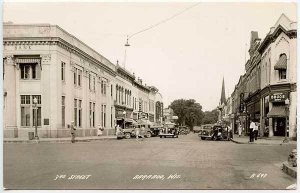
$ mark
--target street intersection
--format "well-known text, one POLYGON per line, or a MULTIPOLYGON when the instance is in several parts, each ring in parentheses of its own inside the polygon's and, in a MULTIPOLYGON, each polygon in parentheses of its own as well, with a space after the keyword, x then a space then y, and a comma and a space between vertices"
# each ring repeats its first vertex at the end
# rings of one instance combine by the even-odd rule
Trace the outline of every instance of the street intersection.
POLYGON ((216 141, 200 140, 197 134, 181 135, 177 138, 165 138, 153 137, 139 142, 134 139, 111 140, 71 143, 12 144, 4 144, 4 187, 10 189, 283 189, 295 183, 295 179, 282 172, 281 168, 282 162, 286 161, 289 153, 297 145, 281 145, 238 144, 228 141, 216 141))

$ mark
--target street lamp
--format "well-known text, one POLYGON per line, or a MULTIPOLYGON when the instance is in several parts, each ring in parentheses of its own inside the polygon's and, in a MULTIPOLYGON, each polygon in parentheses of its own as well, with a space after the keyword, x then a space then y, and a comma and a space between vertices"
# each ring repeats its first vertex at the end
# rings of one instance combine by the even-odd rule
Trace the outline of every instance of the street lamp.
POLYGON ((125 121, 126 115, 126 111, 123 111, 124 118, 123 125, 123 129, 125 129, 125 121))
POLYGON ((35 118, 34 116, 35 120, 34 123, 35 121, 35 139, 38 140, 39 139, 37 131, 37 120, 38 106, 37 108, 38 101, 36 97, 33 99, 33 101, 35 112, 35 118))
POLYGON ((288 141, 287 134, 287 122, 288 112, 289 104, 290 102, 288 98, 285 100, 285 115, 286 113, 285 120, 285 137, 283 141, 283 143, 288 143, 289 139, 288 141))

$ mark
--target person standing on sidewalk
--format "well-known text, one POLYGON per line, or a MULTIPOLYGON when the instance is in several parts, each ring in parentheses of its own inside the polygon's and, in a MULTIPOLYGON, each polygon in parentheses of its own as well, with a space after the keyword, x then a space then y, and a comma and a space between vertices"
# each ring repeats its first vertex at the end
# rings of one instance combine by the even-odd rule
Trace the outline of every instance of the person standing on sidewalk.
POLYGON ((75 143, 75 134, 76 128, 74 124, 74 121, 72 121, 71 124, 71 137, 72 135, 71 142, 74 143, 75 143))
POLYGON ((256 127, 254 122, 252 121, 254 120, 251 120, 249 129, 250 133, 249 135, 250 139, 249 143, 250 142, 254 142, 253 137, 253 135, 255 127, 256 127))
POLYGON ((254 139, 257 140, 258 132, 258 124, 259 123, 255 122, 254 135, 254 139))
POLYGON ((238 130, 238 136, 241 137, 242 132, 242 128, 241 123, 239 123, 238 130))
POLYGON ((100 124, 98 125, 97 136, 102 136, 103 132, 102 133, 103 130, 100 124))

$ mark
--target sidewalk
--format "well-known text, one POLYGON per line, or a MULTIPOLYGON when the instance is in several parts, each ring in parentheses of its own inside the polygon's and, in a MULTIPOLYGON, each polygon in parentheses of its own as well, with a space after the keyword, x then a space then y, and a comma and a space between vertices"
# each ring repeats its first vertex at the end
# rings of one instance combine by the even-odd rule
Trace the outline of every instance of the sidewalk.
MULTIPOLYGON (((71 137, 67 137, 69 138, 41 138, 38 140, 31 140, 23 138, 5 138, 3 139, 4 143, 71 143, 71 137)), ((75 138, 75 142, 87 142, 99 140, 112 140, 116 139, 116 136, 114 135, 111 135, 107 136, 97 136, 81 137, 77 137, 75 138)))
POLYGON ((297 145, 297 141, 289 140, 289 142, 287 143, 283 143, 284 137, 273 137, 269 138, 265 137, 258 137, 258 139, 251 143, 249 143, 249 136, 244 136, 238 137, 238 135, 234 135, 232 140, 231 141, 238 144, 251 144, 268 145, 278 145, 293 144, 297 145))

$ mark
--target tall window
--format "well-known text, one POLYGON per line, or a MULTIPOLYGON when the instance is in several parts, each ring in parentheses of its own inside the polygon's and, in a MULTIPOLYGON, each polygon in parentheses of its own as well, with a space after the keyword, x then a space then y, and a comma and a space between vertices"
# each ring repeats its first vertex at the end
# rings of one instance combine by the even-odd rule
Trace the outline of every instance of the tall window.
POLYGON ((77 99, 74 99, 74 123, 76 127, 77 125, 77 111, 78 105, 77 107, 78 103, 77 105, 77 99))
POLYGON ((89 117, 90 123, 90 127, 92 127, 92 102, 90 102, 89 105, 89 117))
POLYGON ((113 85, 111 83, 111 97, 113 97, 113 85))
POLYGON ((82 86, 81 85, 82 80, 81 82, 82 79, 82 70, 79 70, 78 68, 78 86, 82 86))
POLYGON ((106 106, 104 103, 101 107, 101 117, 102 115, 101 124, 104 129, 106 126, 106 106))
POLYGON ((74 84, 76 87, 77 83, 77 70, 74 66, 73 70, 74 70, 73 74, 74 84))
POLYGON ((61 80, 64 81, 65 81, 65 72, 66 64, 63 62, 61 62, 61 80))
POLYGON ((101 81, 101 93, 104 95, 106 95, 106 81, 102 80, 101 81))
POLYGON ((96 89, 96 81, 94 76, 93 79, 93 89, 91 90, 95 91, 96 89))
POLYGON ((30 63, 23 63, 25 64, 20 63, 19 65, 21 74, 21 79, 27 80, 34 79, 40 79, 41 74, 41 70, 40 65, 39 65, 36 63, 28 64, 30 63))
POLYGON ((78 109, 78 126, 81 127, 82 125, 82 100, 79 100, 78 109))
POLYGON ((62 127, 65 127, 65 96, 62 96, 62 127))
POLYGON ((94 128, 95 126, 95 103, 93 103, 93 107, 92 118, 92 124, 94 128))
POLYGON ((89 74, 89 88, 91 91, 91 74, 89 74))
POLYGON ((111 107, 111 115, 110 119, 111 125, 111 129, 113 126, 113 107, 111 107))
POLYGON ((39 95, 21 95, 21 126, 35 126, 35 125, 36 115, 37 117, 37 125, 40 126, 41 126, 41 96, 39 95), (36 113, 35 104, 33 103, 33 99, 36 98, 37 98, 37 116, 36 113))
POLYGON ((116 101, 118 101, 118 85, 116 85, 116 101))

